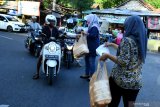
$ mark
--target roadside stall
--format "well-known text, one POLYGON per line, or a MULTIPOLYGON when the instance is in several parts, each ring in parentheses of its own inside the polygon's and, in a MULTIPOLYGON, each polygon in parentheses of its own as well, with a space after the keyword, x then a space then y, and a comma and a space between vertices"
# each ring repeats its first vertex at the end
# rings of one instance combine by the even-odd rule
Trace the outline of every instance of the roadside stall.
POLYGON ((147 19, 147 25, 149 38, 148 45, 148 50, 152 51, 156 51, 160 52, 160 16, 148 16, 147 19))
MULTIPOLYGON (((98 10, 94 12, 91 13, 96 14, 97 14, 97 17, 98 15, 100 19, 104 19, 108 21, 109 23, 108 27, 107 26, 105 30, 104 30, 103 31, 104 34, 104 31, 109 31, 108 30, 108 28, 114 29, 119 29, 123 30, 124 29, 123 26, 125 20, 128 16, 135 15, 139 15, 143 21, 145 25, 148 32, 147 35, 149 39, 148 42, 148 49, 151 50, 160 51, 160 42, 159 44, 160 38, 160 14, 155 13, 152 11, 144 11, 130 10, 114 8, 115 9, 110 9, 98 10)), ((103 26, 103 30, 104 28, 103 26)))

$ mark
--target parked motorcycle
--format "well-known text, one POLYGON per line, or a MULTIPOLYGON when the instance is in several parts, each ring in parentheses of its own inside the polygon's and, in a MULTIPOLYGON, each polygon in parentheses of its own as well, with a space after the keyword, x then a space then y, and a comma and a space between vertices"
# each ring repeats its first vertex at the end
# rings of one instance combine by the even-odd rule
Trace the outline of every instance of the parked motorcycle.
POLYGON ((59 72, 60 68, 61 60, 61 48, 60 44, 57 43, 60 43, 56 40, 54 39, 56 38, 52 37, 50 38, 50 42, 44 45, 42 49, 42 71, 45 73, 49 84, 51 85, 53 80, 53 77, 56 77, 59 72))
POLYGON ((29 51, 30 53, 37 57, 38 57, 42 48, 43 44, 43 43, 41 35, 41 30, 31 30, 28 34, 28 36, 26 40, 25 41, 25 46, 29 51))

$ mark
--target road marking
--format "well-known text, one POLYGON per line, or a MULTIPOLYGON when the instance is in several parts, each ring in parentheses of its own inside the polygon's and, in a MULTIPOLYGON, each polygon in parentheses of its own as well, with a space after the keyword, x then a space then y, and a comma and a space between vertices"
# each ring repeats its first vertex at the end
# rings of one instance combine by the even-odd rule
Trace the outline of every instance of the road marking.
POLYGON ((0 107, 9 107, 9 105, 0 105, 0 107))
POLYGON ((8 37, 0 35, 0 37, 11 40, 13 40, 13 38, 8 37))

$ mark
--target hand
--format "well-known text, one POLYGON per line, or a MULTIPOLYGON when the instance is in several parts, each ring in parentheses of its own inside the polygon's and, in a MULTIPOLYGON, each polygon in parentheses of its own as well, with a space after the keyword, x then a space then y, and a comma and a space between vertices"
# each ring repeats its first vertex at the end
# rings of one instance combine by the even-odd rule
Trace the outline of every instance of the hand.
POLYGON ((62 47, 61 50, 64 51, 64 47, 62 47))
POLYGON ((88 33, 86 33, 83 31, 81 31, 81 34, 84 35, 88 35, 88 33))
POLYGON ((82 34, 77 34, 76 37, 76 39, 79 39, 81 35, 82 34))
POLYGON ((99 59, 100 61, 104 61, 108 58, 108 54, 103 54, 99 59))
POLYGON ((81 34, 84 35, 85 35, 85 33, 82 29, 81 34))
POLYGON ((112 46, 113 44, 114 43, 105 42, 105 46, 104 44, 105 47, 112 46))

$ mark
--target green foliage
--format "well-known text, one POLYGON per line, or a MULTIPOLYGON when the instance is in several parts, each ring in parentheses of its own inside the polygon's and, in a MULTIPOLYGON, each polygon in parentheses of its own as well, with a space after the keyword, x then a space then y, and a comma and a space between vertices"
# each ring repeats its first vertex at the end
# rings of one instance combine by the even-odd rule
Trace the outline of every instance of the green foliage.
POLYGON ((91 9, 92 3, 93 5, 93 0, 76 0, 76 5, 75 6, 79 11, 83 11, 86 10, 91 9))
POLYGON ((72 4, 71 6, 72 2, 73 1, 74 3, 74 0, 58 0, 57 1, 58 4, 62 4, 63 6, 72 7, 72 4))
POLYGON ((45 9, 50 7, 48 6, 52 6, 51 5, 52 0, 43 0, 43 6, 45 9))
POLYGON ((146 0, 144 1, 150 4, 156 8, 160 8, 160 0, 146 0))
POLYGON ((127 0, 94 0, 96 4, 97 3, 101 5, 99 6, 102 8, 110 8, 115 7, 126 1, 127 0))
MULTIPOLYGON (((90 7, 91 7, 93 3, 95 3, 99 4, 101 9, 106 8, 110 8, 115 7, 126 1, 127 0, 57 0, 55 1, 59 4, 65 5, 63 6, 70 7, 75 9, 79 9, 77 10, 82 11, 90 9, 90 7)), ((144 1, 152 5, 157 8, 160 8, 160 0, 146 0, 144 1)), ((43 0, 43 4, 45 8, 48 8, 51 4, 52 0, 43 0)))
POLYGON ((93 4, 93 0, 57 0, 57 3, 60 4, 65 5, 63 6, 71 7, 80 11, 81 11, 85 10, 90 9, 91 5, 93 4))

